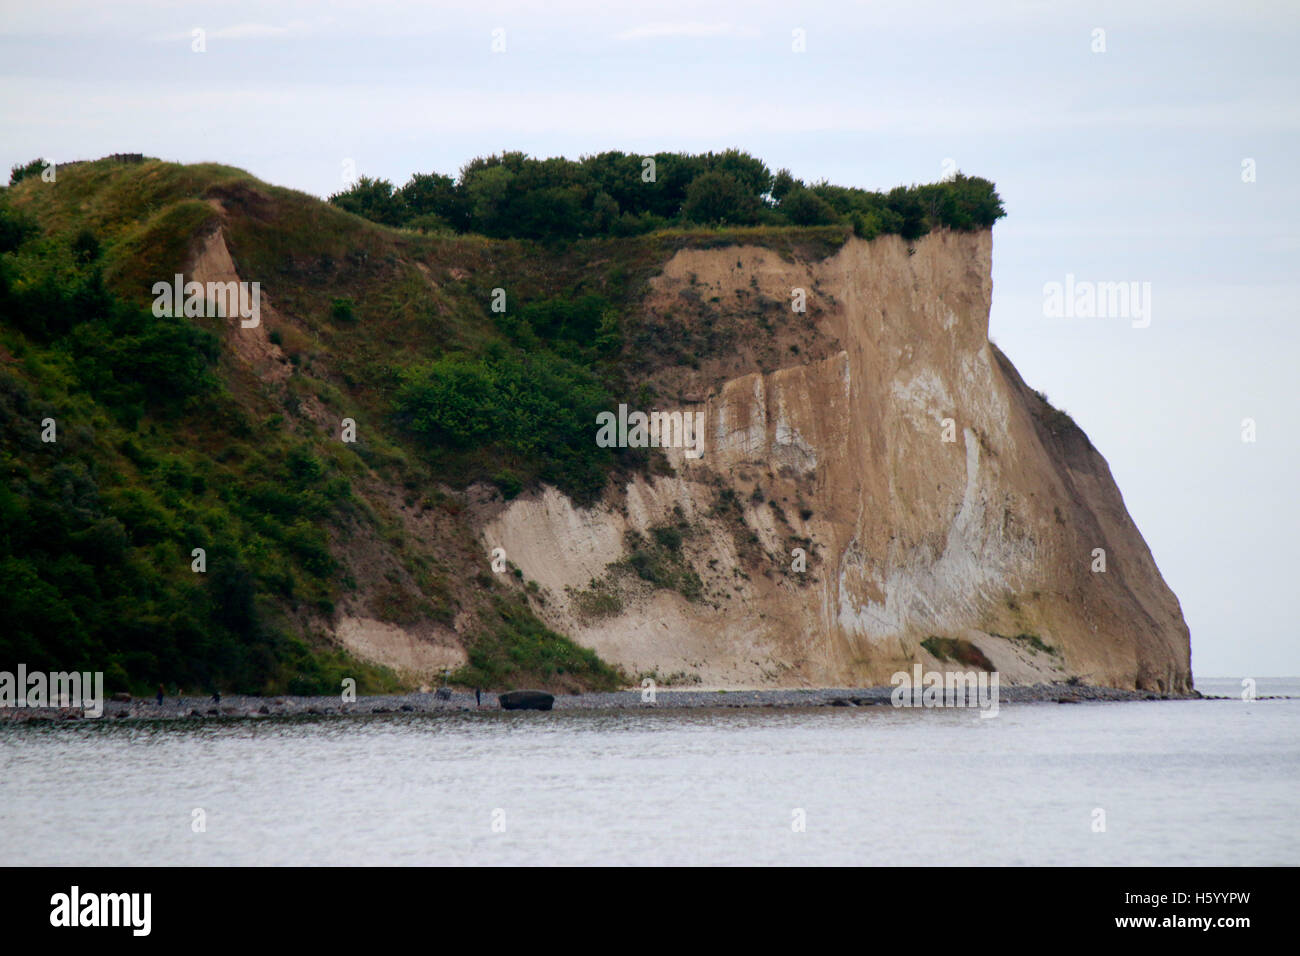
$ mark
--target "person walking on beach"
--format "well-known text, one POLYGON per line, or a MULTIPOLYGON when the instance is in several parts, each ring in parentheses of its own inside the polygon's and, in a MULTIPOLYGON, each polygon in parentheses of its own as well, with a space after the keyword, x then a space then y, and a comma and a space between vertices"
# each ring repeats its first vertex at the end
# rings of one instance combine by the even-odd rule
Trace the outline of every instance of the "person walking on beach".
POLYGON ((157 704, 160 708, 162 706, 164 699, 164 686, 160 683, 158 687, 157 695, 156 696, 157 704))
POLYGON ((481 707, 481 689, 476 687, 475 691, 476 701, 476 707, 481 707))

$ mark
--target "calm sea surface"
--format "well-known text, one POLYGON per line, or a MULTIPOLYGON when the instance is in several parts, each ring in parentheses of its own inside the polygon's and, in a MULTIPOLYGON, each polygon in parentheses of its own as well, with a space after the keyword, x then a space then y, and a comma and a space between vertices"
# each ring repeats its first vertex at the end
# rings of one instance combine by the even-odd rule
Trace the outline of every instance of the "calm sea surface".
MULTIPOLYGON (((83 722, 45 726, 0 723, 0 864, 917 864, 1300 864, 1300 700, 1234 701, 1003 705, 997 719, 981 719, 975 711, 855 708, 392 715, 372 718, 153 723, 83 722), (204 812, 207 832, 192 832, 195 809, 204 812), (1092 832, 1097 808, 1105 813, 1105 832, 1092 832)), ((1300 680, 1260 680, 1258 694, 1300 694, 1300 680)), ((1200 680, 1202 693, 1240 695, 1240 682, 1200 680)))

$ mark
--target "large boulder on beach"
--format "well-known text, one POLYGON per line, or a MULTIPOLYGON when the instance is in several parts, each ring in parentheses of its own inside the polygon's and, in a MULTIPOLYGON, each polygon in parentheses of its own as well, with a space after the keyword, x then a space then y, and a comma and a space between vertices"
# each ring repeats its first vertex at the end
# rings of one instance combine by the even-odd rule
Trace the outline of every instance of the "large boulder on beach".
POLYGON ((552 709, 554 701, 554 695, 545 692, 533 690, 517 690, 503 693, 499 695, 499 701, 502 708, 508 710, 530 709, 548 711, 552 709))

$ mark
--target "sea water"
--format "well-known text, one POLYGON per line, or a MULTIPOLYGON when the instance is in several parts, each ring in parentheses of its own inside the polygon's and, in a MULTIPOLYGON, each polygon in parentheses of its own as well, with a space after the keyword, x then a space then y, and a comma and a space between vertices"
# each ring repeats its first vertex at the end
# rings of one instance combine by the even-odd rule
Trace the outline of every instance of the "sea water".
MULTIPOLYGON (((87 721, 34 724, 0 723, 0 864, 136 865, 391 864, 896 864, 1203 865, 1300 864, 1300 699, 1243 701, 1238 681, 1199 681, 1199 690, 1232 700, 1003 705, 994 720, 970 710, 848 708, 483 712, 217 721, 87 721)), ((1300 681, 1259 680, 1257 694, 1300 694, 1300 681)))

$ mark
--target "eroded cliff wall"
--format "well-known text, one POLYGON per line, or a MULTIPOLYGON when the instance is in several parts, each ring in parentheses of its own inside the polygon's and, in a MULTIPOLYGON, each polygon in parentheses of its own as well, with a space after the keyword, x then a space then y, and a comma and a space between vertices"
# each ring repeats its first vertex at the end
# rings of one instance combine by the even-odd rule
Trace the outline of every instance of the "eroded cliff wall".
POLYGON ((641 308, 665 356, 678 339, 725 326, 727 347, 683 362, 646 358, 652 410, 703 411, 707 432, 702 459, 668 448, 663 473, 610 490, 594 507, 580 508, 553 488, 478 508, 485 546, 500 547, 538 588, 533 606, 549 623, 633 674, 716 687, 882 684, 914 662, 942 671, 982 658, 1011 683, 1078 678, 1094 684, 1180 693, 1191 689, 1189 636, 1177 600, 1165 585, 1104 461, 1080 430, 1031 391, 988 337, 992 234, 940 231, 910 244, 895 236, 849 241, 831 258, 806 264, 757 247, 679 250, 654 280, 641 308), (667 565, 682 586, 667 586, 645 561, 667 565), (806 312, 789 307, 796 288, 806 293, 806 312), (797 570, 796 547, 807 553, 806 570, 797 570), (1098 571, 1096 548, 1104 550, 1105 572, 1098 571))

